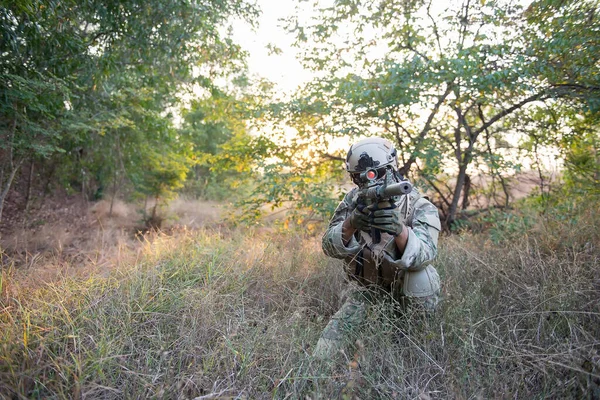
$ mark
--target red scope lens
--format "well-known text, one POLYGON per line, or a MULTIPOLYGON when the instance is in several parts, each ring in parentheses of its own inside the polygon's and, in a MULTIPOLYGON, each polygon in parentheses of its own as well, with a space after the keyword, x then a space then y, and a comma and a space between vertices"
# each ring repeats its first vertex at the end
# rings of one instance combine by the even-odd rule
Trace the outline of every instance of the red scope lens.
POLYGON ((369 170, 366 175, 368 179, 370 179, 371 180, 376 178, 377 176, 377 175, 376 171, 372 170, 369 170))

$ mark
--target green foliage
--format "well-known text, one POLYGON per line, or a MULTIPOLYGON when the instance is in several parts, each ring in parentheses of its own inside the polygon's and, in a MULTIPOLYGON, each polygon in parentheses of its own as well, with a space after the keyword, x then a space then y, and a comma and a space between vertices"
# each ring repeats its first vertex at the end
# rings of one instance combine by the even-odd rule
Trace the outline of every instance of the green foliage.
POLYGON ((600 162, 599 158, 600 148, 600 143, 596 134, 583 137, 571 146, 566 160, 567 164, 567 182, 575 190, 589 191, 597 196, 600 195, 600 162))
POLYGON ((598 128, 598 122, 600 117, 600 113, 596 112, 595 114, 590 113, 584 114, 583 118, 574 118, 571 125, 572 129, 572 134, 563 143, 562 149, 565 157, 565 181, 568 189, 575 191, 581 194, 589 194, 593 196, 600 196, 600 132, 598 128))
MULTIPOLYGON (((293 221, 301 225, 311 224, 317 221, 327 220, 339 202, 341 193, 340 185, 336 183, 341 181, 342 169, 335 163, 330 160, 324 160, 321 154, 313 147, 319 139, 307 140, 287 139, 285 131, 280 132, 274 130, 275 140, 271 141, 263 137, 259 140, 263 143, 252 149, 258 149, 262 153, 259 162, 258 177, 249 196, 238 204, 241 208, 240 220, 248 222, 257 222, 258 218, 269 211, 285 212, 285 225, 293 221)), ((296 116, 295 127, 300 127, 301 123, 305 129, 316 129, 314 125, 308 122, 302 117, 296 116)), ((277 112, 286 112, 284 109, 277 112)))
MULTIPOLYGON (((524 8, 511 2, 462 2, 433 7, 429 2, 380 1, 368 3, 340 2, 321 10, 314 19, 305 24, 294 16, 288 20, 288 29, 296 35, 306 66, 314 70, 318 77, 299 91, 288 104, 278 106, 271 116, 295 129, 300 140, 312 139, 317 153, 326 154, 335 140, 343 138, 349 143, 363 136, 378 135, 394 140, 398 149, 403 172, 425 178, 428 188, 438 195, 447 226, 451 226, 459 212, 461 199, 470 198, 467 175, 476 170, 501 182, 527 159, 540 166, 539 153, 546 142, 555 145, 570 131, 548 126, 543 133, 533 129, 550 114, 562 126, 596 104, 600 76, 598 66, 600 20, 592 1, 576 2, 537 1, 524 8), (456 178, 449 188, 443 172, 452 171, 456 178), (534 144, 527 149, 516 144, 519 138, 534 144), (569 57, 573 49, 577 49, 577 56, 569 57)), ((499 205, 506 205, 509 200, 506 195, 499 205)), ((463 200, 462 207, 468 207, 468 201, 463 200)))
POLYGON ((143 1, 107 2, 94 0, 83 2, 69 0, 44 2, 11 1, 0 6, 0 26, 2 34, 0 45, 0 149, 0 176, 11 178, 2 182, 0 208, 16 171, 24 161, 34 159, 43 164, 50 162, 60 165, 58 181, 74 181, 91 192, 107 188, 114 194, 124 191, 168 195, 181 186, 182 177, 191 165, 192 143, 185 143, 173 126, 173 112, 180 108, 182 99, 196 87, 213 87, 215 79, 243 81, 244 54, 223 29, 233 17, 252 23, 258 12, 255 6, 243 0, 197 2, 143 1))
POLYGON ((600 79, 600 68, 598 64, 600 48, 598 17, 598 4, 594 1, 568 1, 564 2, 550 1, 534 1, 525 11, 524 15, 528 23, 528 28, 525 33, 529 42, 528 53, 531 57, 532 66, 554 87, 558 95, 577 102, 582 102, 596 112, 599 96, 598 83, 600 79))
POLYGON ((319 221, 327 220, 332 214, 340 199, 340 189, 331 183, 328 175, 319 175, 319 171, 314 169, 306 173, 288 168, 279 164, 271 164, 266 166, 260 180, 256 184, 253 192, 244 200, 239 203, 243 211, 235 220, 250 223, 254 222, 267 211, 285 212, 284 223, 288 228, 292 224, 305 225, 319 221))
POLYGON ((498 210, 494 209, 480 218, 480 223, 487 225, 488 234, 493 243, 504 243, 516 240, 531 230, 535 223, 535 218, 525 210, 521 210, 516 204, 516 209, 509 211, 498 210))
POLYGON ((549 251, 563 251, 578 250, 582 247, 588 246, 600 239, 597 231, 599 222, 597 206, 596 194, 589 191, 575 191, 571 185, 556 186, 550 193, 535 193, 512 204, 510 208, 493 208, 480 212, 464 213, 454 229, 459 233, 472 232, 496 245, 503 246, 521 240, 528 240, 532 236, 536 242, 532 246, 549 251))
POLYGON ((229 203, 245 197, 248 193, 247 187, 251 185, 255 178, 257 161, 267 157, 270 145, 263 139, 254 137, 248 132, 247 123, 251 109, 251 98, 247 95, 236 96, 227 94, 214 88, 210 96, 194 101, 188 109, 184 110, 184 123, 179 135, 190 143, 195 164, 189 172, 184 193, 197 197, 229 203))

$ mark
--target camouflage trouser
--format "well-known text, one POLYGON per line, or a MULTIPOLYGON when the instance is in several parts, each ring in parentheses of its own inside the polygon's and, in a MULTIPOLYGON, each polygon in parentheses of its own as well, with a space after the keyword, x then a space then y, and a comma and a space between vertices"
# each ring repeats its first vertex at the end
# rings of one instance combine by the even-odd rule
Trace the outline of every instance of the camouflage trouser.
POLYGON ((368 305, 371 299, 369 291, 354 284, 350 284, 348 288, 343 295, 346 299, 342 306, 332 317, 322 333, 313 352, 313 356, 320 358, 327 358, 331 356, 341 348, 345 340, 352 336, 351 332, 359 328, 366 318, 368 305))
MULTIPOLYGON (((377 297, 383 295, 375 290, 366 288, 350 283, 347 289, 342 296, 345 300, 342 306, 332 317, 327 325, 322 332, 313 352, 313 356, 322 359, 331 357, 353 336, 352 332, 357 331, 366 319, 369 306, 377 297)), ((420 298, 403 296, 395 299, 401 303, 403 309, 410 308, 414 310, 419 310, 427 313, 435 311, 439 302, 439 293, 434 294, 436 295, 420 298)))
POLYGON ((441 298, 440 292, 439 291, 434 294, 435 295, 423 297, 411 297, 401 296, 397 299, 405 310, 409 308, 416 311, 421 311, 427 313, 431 313, 435 312, 440 302, 441 298))

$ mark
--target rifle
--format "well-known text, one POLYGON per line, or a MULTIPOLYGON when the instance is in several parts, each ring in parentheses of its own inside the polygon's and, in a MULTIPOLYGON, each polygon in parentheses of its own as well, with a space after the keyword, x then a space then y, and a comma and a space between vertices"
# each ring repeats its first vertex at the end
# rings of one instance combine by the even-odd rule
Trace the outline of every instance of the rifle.
MULTIPOLYGON (((360 179, 364 182, 368 182, 367 186, 359 191, 358 206, 361 211, 368 206, 372 213, 379 208, 395 207, 392 197, 407 194, 412 191, 413 186, 408 180, 404 180, 398 183, 387 185, 387 179, 377 180, 377 171, 374 169, 368 169, 360 174, 360 179), (379 206, 383 204, 387 204, 382 207, 379 206)), ((371 227, 371 236, 374 244, 379 243, 381 239, 381 232, 377 229, 371 227)), ((387 170, 386 175, 392 171, 387 170)))

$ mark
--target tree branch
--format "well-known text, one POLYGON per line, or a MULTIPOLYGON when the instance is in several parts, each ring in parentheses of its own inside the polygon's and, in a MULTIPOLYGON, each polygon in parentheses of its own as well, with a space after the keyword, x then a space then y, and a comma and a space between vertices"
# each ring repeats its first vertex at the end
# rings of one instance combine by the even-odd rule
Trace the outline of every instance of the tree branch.
POLYGON ((423 174, 421 169, 417 164, 417 169, 421 174, 421 175, 434 190, 440 197, 440 198, 444 204, 448 207, 450 206, 450 202, 449 201, 438 186, 425 174, 423 174))
POLYGON ((459 52, 463 50, 464 44, 464 42, 466 38, 466 34, 468 23, 469 12, 470 4, 470 0, 467 0, 465 5, 462 7, 464 11, 464 16, 463 14, 460 18, 461 28, 459 43, 459 52))
POLYGON ((400 139, 398 129, 400 129, 411 139, 412 139, 412 135, 411 134, 406 128, 396 121, 392 121, 394 124, 398 133, 397 139, 400 139))
MULTIPOLYGON (((416 150, 420 146, 423 141, 428 133, 431 129, 431 125, 442 104, 451 92, 453 85, 453 81, 447 83, 447 87, 445 91, 438 99, 432 110, 429 115, 427 120, 423 128, 419 134, 416 139, 415 148, 416 150)), ((402 166, 399 170, 402 175, 406 175, 406 174, 412 165, 416 161, 416 157, 413 153, 408 161, 402 166)))
POLYGON ((546 96, 548 96, 548 90, 544 90, 540 92, 530 96, 526 98, 520 102, 508 108, 503 110, 491 118, 473 133, 476 135, 478 135, 486 129, 488 128, 500 119, 508 115, 521 108, 525 105, 532 102, 543 99, 546 96))
MULTIPOLYGON (((505 197, 504 206, 508 207, 510 199, 509 192, 505 180, 500 173, 493 159, 493 152, 491 148, 490 139, 491 134, 487 128, 485 130, 487 151, 488 151, 492 165, 492 178, 495 174, 500 181, 505 197)), ((478 105, 478 114, 481 121, 485 126, 485 117, 482 110, 481 105, 478 105)), ((492 191, 494 199, 497 203, 497 201, 495 194, 494 183, 492 180, 492 191)))
POLYGON ((448 137, 443 135, 439 135, 440 139, 450 146, 452 150, 456 153, 456 148, 455 143, 448 137))
POLYGON ((432 16, 430 11, 433 0, 430 0, 428 4, 426 12, 433 25, 433 29, 436 40, 438 47, 439 53, 441 56, 443 52, 441 44, 440 37, 437 25, 435 20, 432 16))
POLYGON ((426 61, 429 62, 431 61, 426 55, 420 52, 411 45, 398 45, 396 48, 400 50, 408 50, 414 53, 426 61))
POLYGON ((344 157, 337 156, 329 154, 330 153, 320 152, 320 155, 325 158, 331 160, 336 161, 340 161, 344 162, 346 161, 344 157))
POLYGON ((458 123, 455 129, 454 128, 455 149, 454 147, 455 152, 455 156, 460 165, 462 159, 461 138, 460 131, 461 123, 460 118, 461 120, 461 111, 459 107, 455 107, 454 109, 458 116, 458 123))

